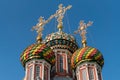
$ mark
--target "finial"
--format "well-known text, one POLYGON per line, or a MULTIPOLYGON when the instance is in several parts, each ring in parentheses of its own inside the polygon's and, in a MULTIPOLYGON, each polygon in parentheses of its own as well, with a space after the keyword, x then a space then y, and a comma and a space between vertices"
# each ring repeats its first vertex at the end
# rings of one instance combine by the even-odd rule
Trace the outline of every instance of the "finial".
POLYGON ((90 20, 87 24, 83 22, 85 21, 81 20, 79 24, 78 30, 74 32, 75 34, 80 33, 80 35, 82 39, 82 43, 83 47, 86 47, 87 42, 86 41, 86 32, 87 34, 86 28, 92 25, 94 23, 91 21, 90 20))
POLYGON ((58 24, 57 28, 58 26, 59 31, 62 31, 63 26, 63 22, 62 22, 65 12, 73 6, 69 5, 67 7, 63 7, 63 4, 61 4, 57 7, 59 8, 56 12, 55 14, 54 14, 57 19, 58 24))

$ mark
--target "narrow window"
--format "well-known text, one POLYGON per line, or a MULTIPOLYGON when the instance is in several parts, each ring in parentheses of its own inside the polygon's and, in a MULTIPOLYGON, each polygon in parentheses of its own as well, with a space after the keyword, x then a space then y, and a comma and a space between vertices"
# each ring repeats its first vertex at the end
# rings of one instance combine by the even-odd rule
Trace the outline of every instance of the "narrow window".
POLYGON ((36 65, 35 69, 36 75, 36 79, 39 79, 40 77, 40 66, 38 65, 36 65))
POLYGON ((60 61, 60 72, 61 72, 65 71, 63 69, 63 56, 62 55, 59 57, 60 61))
POLYGON ((28 80, 32 80, 32 73, 33 67, 31 66, 30 65, 29 70, 28 80))
POLYGON ((45 65, 44 70, 44 80, 48 80, 48 69, 45 65))
POLYGON ((98 80, 102 80, 101 74, 102 73, 98 72, 98 80))
POLYGON ((68 72, 71 73, 71 69, 69 61, 68 64, 68 72))
POLYGON ((68 73, 71 73, 72 71, 70 61, 70 56, 68 59, 68 73))
POLYGON ((88 69, 89 76, 89 80, 94 80, 95 79, 94 76, 94 69, 90 67, 88 69))
POLYGON ((87 80, 87 73, 85 68, 83 69, 81 69, 81 79, 83 80, 87 80))

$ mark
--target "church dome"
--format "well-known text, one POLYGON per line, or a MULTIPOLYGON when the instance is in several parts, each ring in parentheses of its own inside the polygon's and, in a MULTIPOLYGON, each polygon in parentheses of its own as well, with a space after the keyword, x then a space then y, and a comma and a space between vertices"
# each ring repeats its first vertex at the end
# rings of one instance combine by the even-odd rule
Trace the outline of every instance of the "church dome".
POLYGON ((39 44, 33 44, 27 47, 23 52, 20 57, 21 62, 24 67, 26 63, 27 62, 32 59, 43 59, 47 61, 48 62, 53 65, 55 62, 55 56, 53 50, 52 52, 52 48, 51 50, 49 46, 48 48, 45 44, 37 43, 39 44))
POLYGON ((62 32, 57 31, 59 32, 49 34, 45 39, 44 42, 47 46, 52 47, 52 46, 56 46, 56 45, 62 48, 68 48, 72 53, 78 49, 78 47, 76 41, 74 37, 68 34, 61 31, 62 32), (71 49, 72 49, 72 50, 71 51, 71 49))
POLYGON ((74 54, 72 56, 71 60, 71 64, 72 68, 74 68, 81 63, 87 61, 94 61, 98 63, 101 67, 104 65, 104 61, 103 57, 101 53, 98 49, 91 47, 87 47, 89 46, 81 48, 74 52, 74 54))
POLYGON ((66 33, 62 32, 61 32, 57 31, 59 32, 49 34, 45 39, 45 42, 48 42, 52 40, 59 39, 64 39, 70 41, 74 43, 76 43, 76 41, 74 37, 66 33))

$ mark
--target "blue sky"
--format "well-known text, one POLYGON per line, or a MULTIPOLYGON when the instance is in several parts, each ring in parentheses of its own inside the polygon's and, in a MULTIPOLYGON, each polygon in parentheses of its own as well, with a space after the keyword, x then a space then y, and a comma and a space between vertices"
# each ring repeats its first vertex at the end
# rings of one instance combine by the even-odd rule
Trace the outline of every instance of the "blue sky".
MULTIPOLYGON (((74 35, 73 33, 78 27, 80 19, 81 20, 85 20, 86 23, 90 20, 94 22, 94 24, 88 29, 87 40, 89 46, 95 47, 99 49, 103 54, 105 60, 105 64, 102 71, 103 79, 104 80, 119 80, 120 68, 119 69, 120 64, 119 59, 120 61, 119 55, 120 57, 119 48, 120 50, 119 44, 120 46, 120 35, 119 37, 120 31, 120 4, 119 6, 120 1, 118 0, 0 0, 0 80, 21 80, 24 76, 24 69, 21 64, 19 59, 22 52, 28 45, 35 43, 36 33, 35 31, 31 31, 32 26, 36 25, 37 21, 40 16, 44 16, 45 20, 46 19, 51 15, 55 13, 55 12, 58 8, 57 6, 61 3, 65 6, 69 5, 70 3, 73 7, 68 11, 64 18, 64 29, 63 29, 65 32, 70 34, 76 37, 77 41, 79 44, 79 46, 81 46, 80 42, 81 38, 80 39, 79 35, 74 35)), ((56 32, 57 31, 56 24, 57 26, 55 19, 52 20, 52 21, 45 26, 45 29, 43 33, 43 38, 48 34, 52 32, 56 32)))

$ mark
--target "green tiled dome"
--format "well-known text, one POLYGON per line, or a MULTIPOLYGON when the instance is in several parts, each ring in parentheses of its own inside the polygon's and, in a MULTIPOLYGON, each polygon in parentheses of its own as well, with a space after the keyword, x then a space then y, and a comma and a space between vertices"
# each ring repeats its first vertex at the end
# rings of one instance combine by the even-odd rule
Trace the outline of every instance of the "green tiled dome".
POLYGON ((27 47, 23 52, 20 57, 21 62, 24 67, 26 63, 27 62, 32 59, 43 59, 47 61, 51 64, 53 64, 51 65, 55 64, 55 56, 53 50, 52 52, 52 48, 51 50, 49 46, 48 48, 45 44, 40 44, 42 43, 38 44, 33 44, 27 47))
POLYGON ((72 68, 74 68, 81 63, 85 61, 94 61, 98 63, 101 67, 104 65, 104 61, 103 57, 101 53, 98 49, 91 47, 83 47, 85 48, 81 48, 74 52, 74 54, 72 56, 71 60, 71 64, 72 68))

